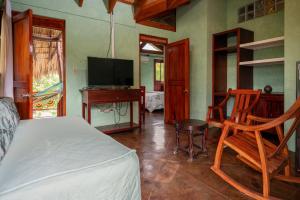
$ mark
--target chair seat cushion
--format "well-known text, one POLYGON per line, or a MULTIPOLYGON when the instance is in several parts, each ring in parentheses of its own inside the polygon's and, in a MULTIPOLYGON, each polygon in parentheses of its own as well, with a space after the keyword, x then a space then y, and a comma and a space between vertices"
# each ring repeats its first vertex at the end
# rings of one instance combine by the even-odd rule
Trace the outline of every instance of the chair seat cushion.
MULTIPOLYGON (((229 147, 235 151, 242 157, 254 165, 258 168, 261 169, 261 161, 260 159, 258 147, 256 139, 253 133, 246 132, 243 132, 232 135, 225 139, 224 144, 225 144, 229 147)), ((288 156, 284 155, 286 154, 281 153, 272 158, 267 160, 268 170, 269 173, 272 174, 276 173, 278 169, 282 169, 282 166, 285 165, 288 160, 288 156)), ((274 152, 276 149, 276 145, 275 145, 268 141, 264 139, 263 140, 263 141, 266 153, 267 156, 274 152)))

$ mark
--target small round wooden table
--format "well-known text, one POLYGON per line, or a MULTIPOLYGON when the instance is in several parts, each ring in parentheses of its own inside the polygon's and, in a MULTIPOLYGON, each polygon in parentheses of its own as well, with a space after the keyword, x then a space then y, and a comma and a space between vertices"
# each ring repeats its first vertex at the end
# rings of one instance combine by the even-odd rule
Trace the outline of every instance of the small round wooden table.
POLYGON ((177 154, 179 150, 181 150, 188 153, 189 157, 188 161, 192 162, 195 157, 200 153, 205 153, 206 157, 208 155, 207 152, 206 141, 208 130, 208 126, 207 122, 200 120, 193 119, 189 119, 189 120, 180 121, 176 121, 175 123, 176 135, 176 147, 174 153, 175 154, 177 154), (180 135, 182 135, 183 134, 188 134, 189 141, 187 146, 183 148, 180 145, 180 135), (198 145, 194 143, 194 138, 199 136, 201 139, 201 143, 202 144, 198 145), (200 150, 197 152, 194 151, 194 147, 198 149, 200 150))

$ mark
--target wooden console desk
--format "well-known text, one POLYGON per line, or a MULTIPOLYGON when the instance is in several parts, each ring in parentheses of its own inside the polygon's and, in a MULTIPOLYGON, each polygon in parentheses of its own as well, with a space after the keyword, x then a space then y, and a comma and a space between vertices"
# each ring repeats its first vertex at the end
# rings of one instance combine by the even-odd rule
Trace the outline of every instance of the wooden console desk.
POLYGON ((141 105, 141 93, 140 89, 93 89, 89 88, 80 90, 82 94, 82 117, 86 120, 86 107, 87 109, 87 120, 91 125, 91 109, 93 105, 102 104, 112 103, 129 102, 130 106, 130 123, 124 123, 109 125, 108 126, 96 127, 98 129, 107 134, 131 130, 135 128, 140 128, 141 122, 141 113, 140 109, 141 105), (133 121, 133 102, 137 101, 139 105, 138 107, 138 111, 139 121, 137 125, 133 121))

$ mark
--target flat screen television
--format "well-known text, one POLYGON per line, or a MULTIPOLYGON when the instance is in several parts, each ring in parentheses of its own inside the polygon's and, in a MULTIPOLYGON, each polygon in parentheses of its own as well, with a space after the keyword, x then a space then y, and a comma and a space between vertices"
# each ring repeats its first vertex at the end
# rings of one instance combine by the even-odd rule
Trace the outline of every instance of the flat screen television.
POLYGON ((106 58, 102 58, 88 57, 88 85, 91 86, 132 86, 133 84, 133 60, 114 59, 106 58))

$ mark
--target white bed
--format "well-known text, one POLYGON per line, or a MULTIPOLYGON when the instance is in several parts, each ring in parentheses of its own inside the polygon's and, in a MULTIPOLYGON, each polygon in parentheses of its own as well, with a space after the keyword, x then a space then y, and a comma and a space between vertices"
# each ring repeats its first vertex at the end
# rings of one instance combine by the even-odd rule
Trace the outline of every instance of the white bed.
POLYGON ((22 199, 27 200, 93 200, 97 199, 118 200, 134 200, 141 199, 140 176, 139 162, 135 151, 128 148, 120 144, 108 136, 101 133, 90 126, 80 118, 72 118, 65 117, 61 118, 21 121, 17 129, 12 143, 6 155, 0 165, 0 200, 18 200, 22 199))
POLYGON ((164 92, 156 91, 152 91, 150 92, 146 92, 146 96, 145 105, 146 109, 150 112, 153 112, 155 110, 159 110, 164 109, 164 92))

